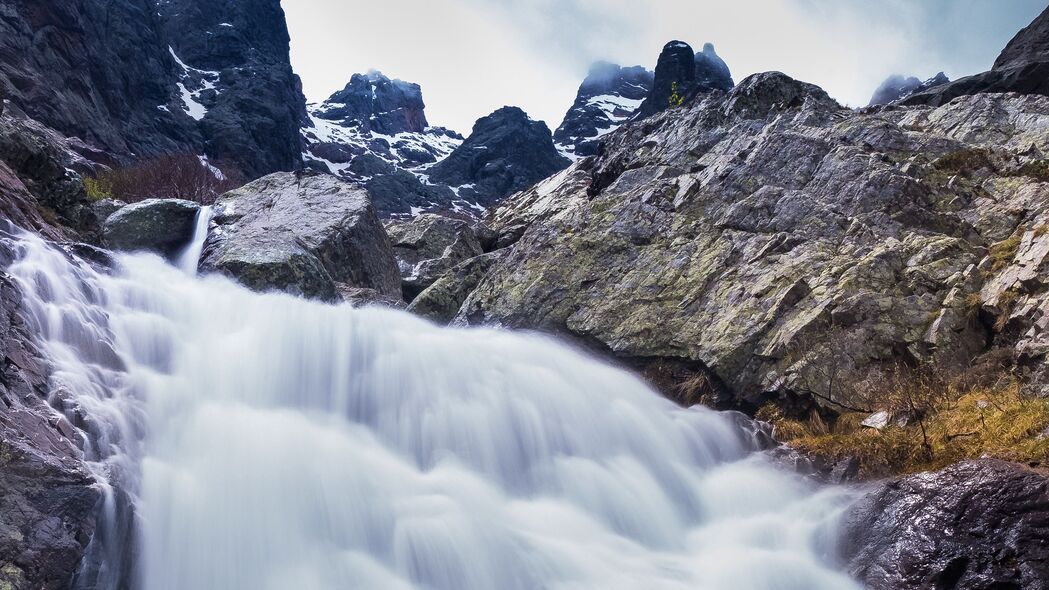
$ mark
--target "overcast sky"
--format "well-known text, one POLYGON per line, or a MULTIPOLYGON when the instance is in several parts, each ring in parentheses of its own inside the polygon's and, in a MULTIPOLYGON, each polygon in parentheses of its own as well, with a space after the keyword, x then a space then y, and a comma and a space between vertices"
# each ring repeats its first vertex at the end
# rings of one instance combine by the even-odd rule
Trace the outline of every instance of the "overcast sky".
POLYGON ((292 38, 292 59, 310 101, 321 101, 344 85, 353 73, 371 70, 421 84, 430 124, 448 126, 467 135, 476 119, 504 105, 517 105, 555 129, 560 122, 591 62, 599 59, 653 68, 660 49, 670 39, 684 40, 698 49, 709 40, 728 64, 736 82, 754 72, 776 70, 819 85, 845 105, 864 106, 877 85, 889 74, 902 73, 928 77, 943 69, 952 79, 988 69, 1005 43, 1046 7, 1044 0, 283 0, 292 38))

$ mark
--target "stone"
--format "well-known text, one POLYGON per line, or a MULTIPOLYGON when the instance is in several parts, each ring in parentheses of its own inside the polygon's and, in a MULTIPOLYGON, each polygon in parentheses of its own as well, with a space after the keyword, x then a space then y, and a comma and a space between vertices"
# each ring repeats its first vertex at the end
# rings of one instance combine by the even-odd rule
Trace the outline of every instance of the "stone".
POLYGON ((214 226, 204 245, 200 266, 201 272, 220 272, 237 280, 249 288, 260 291, 278 290, 305 297, 331 301, 339 300, 339 285, 373 290, 383 296, 398 297, 400 293, 400 275, 387 237, 365 190, 327 174, 301 172, 272 174, 221 196, 214 206, 214 226))
POLYGON ((602 137, 630 119, 651 90, 655 74, 641 66, 623 67, 606 62, 598 62, 592 65, 587 76, 579 87, 574 103, 566 114, 562 123, 553 134, 553 139, 562 152, 582 157, 596 154, 602 137))
POLYGON ((109 248, 122 251, 151 251, 172 260, 186 247, 193 236, 197 214, 200 208, 199 204, 190 201, 175 199, 149 199, 124 206, 108 217, 103 225, 102 234, 103 243, 109 248))
POLYGON ((498 250, 463 261, 443 274, 412 300, 408 307, 408 311, 441 324, 448 324, 455 318, 463 303, 484 277, 488 270, 507 253, 503 250, 498 250))
POLYGON ((861 422, 861 426, 876 430, 883 430, 890 424, 891 416, 889 412, 884 410, 872 414, 861 422))
POLYGON ((961 462, 938 472, 918 474, 881 482, 845 512, 842 554, 851 574, 871 590, 898 590, 936 588, 963 590, 1049 588, 1049 483, 1046 474, 992 458, 961 462))
POLYGON ((421 292, 435 282, 439 276, 464 260, 481 255, 484 251, 472 225, 465 221, 432 214, 422 214, 406 222, 392 222, 387 229, 401 273, 404 300, 410 302, 421 292))
POLYGON ((693 52, 692 47, 683 41, 674 40, 665 45, 658 58, 651 89, 647 97, 638 110, 638 117, 645 118, 672 107, 676 107, 691 101, 698 95, 716 91, 728 91, 734 86, 727 65, 716 53, 712 44, 706 43, 700 53, 693 52))

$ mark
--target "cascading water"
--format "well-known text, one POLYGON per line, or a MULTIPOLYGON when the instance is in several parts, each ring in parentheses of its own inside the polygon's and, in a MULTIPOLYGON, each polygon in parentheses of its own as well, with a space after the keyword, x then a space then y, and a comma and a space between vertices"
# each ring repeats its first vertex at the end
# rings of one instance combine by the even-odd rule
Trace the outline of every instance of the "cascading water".
POLYGON ((772 465, 734 418, 701 408, 682 409, 653 393, 636 378, 540 336, 487 329, 440 329, 402 312, 326 305, 277 294, 256 295, 220 277, 196 278, 150 255, 120 256, 117 271, 94 271, 33 236, 25 236, 10 272, 21 282, 55 365, 55 387, 67 393, 94 441, 87 453, 101 481, 116 481, 137 506, 136 535, 111 535, 101 560, 137 558, 134 579, 128 580, 125 567, 102 563, 93 583, 98 588, 132 587, 147 590, 330 589, 659 588, 816 590, 859 588, 834 568, 835 522, 849 496, 841 489, 821 489, 772 465))

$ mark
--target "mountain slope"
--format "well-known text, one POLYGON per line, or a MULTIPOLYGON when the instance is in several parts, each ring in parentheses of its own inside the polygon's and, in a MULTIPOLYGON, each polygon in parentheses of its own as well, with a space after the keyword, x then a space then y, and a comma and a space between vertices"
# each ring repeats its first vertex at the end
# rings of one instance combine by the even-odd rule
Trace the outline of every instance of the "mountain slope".
POLYGON ((552 135, 561 152, 571 156, 585 157, 596 153, 598 140, 632 117, 651 90, 654 74, 640 66, 624 67, 605 62, 594 63, 578 90, 576 98, 561 124, 552 135))

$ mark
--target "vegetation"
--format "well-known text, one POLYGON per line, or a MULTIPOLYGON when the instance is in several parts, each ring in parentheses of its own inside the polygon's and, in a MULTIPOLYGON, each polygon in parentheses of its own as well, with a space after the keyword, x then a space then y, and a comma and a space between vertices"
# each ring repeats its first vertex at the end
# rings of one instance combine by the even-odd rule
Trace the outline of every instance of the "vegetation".
POLYGON ((967 148, 947 154, 933 162, 933 167, 944 172, 968 176, 983 169, 997 170, 991 158, 991 152, 984 148, 967 148))
POLYGON ((774 405, 767 405, 758 412, 758 417, 772 424, 777 438, 806 453, 832 461, 850 457, 859 458, 861 474, 872 477, 942 468, 957 461, 986 455, 1019 462, 1038 463, 1049 461, 1049 399, 1027 396, 1021 383, 1006 370, 1002 370, 1002 360, 993 358, 949 382, 931 369, 894 368, 856 385, 868 388, 864 396, 879 400, 878 409, 888 412, 890 423, 881 430, 861 426, 868 413, 847 412, 828 422, 817 412, 802 420, 785 417, 774 405))
POLYGON ((1004 240, 994 244, 990 247, 988 253, 992 262, 990 273, 994 274, 1004 269, 1012 263, 1020 247, 1026 229, 1022 224, 1014 233, 1004 240))
POLYGON ((128 167, 111 169, 92 177, 85 178, 84 185, 90 200, 116 199, 128 202, 135 202, 150 198, 173 198, 189 200, 204 204, 211 204, 218 196, 243 184, 242 176, 231 172, 232 167, 227 167, 225 173, 217 167, 212 167, 193 154, 177 154, 162 156, 141 161, 128 167))
POLYGON ((684 100, 683 96, 679 94, 679 86, 676 81, 672 83, 671 94, 668 100, 668 105, 672 108, 679 107, 683 104, 684 100))

